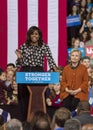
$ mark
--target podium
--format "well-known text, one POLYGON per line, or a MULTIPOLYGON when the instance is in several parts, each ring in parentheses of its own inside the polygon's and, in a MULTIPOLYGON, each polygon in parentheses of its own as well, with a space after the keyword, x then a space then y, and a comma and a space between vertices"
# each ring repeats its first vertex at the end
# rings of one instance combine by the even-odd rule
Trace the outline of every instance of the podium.
POLYGON ((27 85, 27 87, 29 91, 30 94, 29 99, 28 109, 27 120, 28 122, 32 120, 31 119, 33 115, 33 113, 39 110, 41 110, 45 112, 46 114, 46 105, 44 95, 45 89, 46 91, 46 86, 41 86, 43 85, 39 86, 40 85, 33 86, 35 85, 31 86, 27 85))
POLYGON ((44 94, 47 86, 46 84, 60 83, 59 82, 59 72, 17 72, 16 75, 16 82, 20 84, 20 83, 23 84, 21 83, 25 84, 24 83, 26 84, 30 95, 29 98, 28 110, 27 117, 27 121, 30 122, 34 112, 39 111, 37 110, 41 110, 45 112, 46 114, 46 107, 45 98, 44 94))

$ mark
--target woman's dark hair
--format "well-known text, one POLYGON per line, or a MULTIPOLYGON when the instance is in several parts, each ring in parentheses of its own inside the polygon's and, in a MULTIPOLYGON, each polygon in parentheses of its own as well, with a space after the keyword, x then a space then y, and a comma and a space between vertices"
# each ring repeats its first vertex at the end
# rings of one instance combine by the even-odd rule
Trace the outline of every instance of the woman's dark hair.
POLYGON ((31 41, 30 35, 34 33, 33 32, 37 30, 39 34, 38 46, 39 45, 41 47, 43 43, 42 37, 42 33, 40 29, 38 27, 34 26, 33 26, 31 27, 30 27, 27 33, 26 44, 29 45, 30 45, 31 41))

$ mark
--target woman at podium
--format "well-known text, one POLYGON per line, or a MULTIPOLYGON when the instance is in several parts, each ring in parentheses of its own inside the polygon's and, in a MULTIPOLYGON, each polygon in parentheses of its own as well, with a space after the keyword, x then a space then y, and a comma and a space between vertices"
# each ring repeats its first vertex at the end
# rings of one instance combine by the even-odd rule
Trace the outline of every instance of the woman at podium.
POLYGON ((37 27, 35 26, 31 26, 33 27, 30 27, 27 33, 27 37, 26 42, 22 44, 19 50, 16 50, 16 54, 18 58, 16 61, 17 68, 18 67, 22 66, 20 67, 22 67, 22 71, 44 71, 44 56, 46 55, 49 65, 50 69, 52 69, 56 71, 56 65, 51 53, 49 46, 43 42, 42 38, 42 34, 41 30, 37 27))
MULTIPOLYGON (((50 69, 55 70, 53 71, 57 71, 56 63, 55 62, 52 56, 51 50, 50 49, 48 45, 44 43, 42 38, 42 34, 41 30, 37 27, 36 26, 32 26, 32 28, 31 26, 27 32, 27 35, 26 42, 21 45, 19 49, 15 51, 15 52, 17 56, 16 64, 17 68, 21 68, 21 71, 24 72, 43 72, 44 70, 44 57, 46 56, 47 59, 49 64, 50 69)), ((26 119, 27 110, 28 98, 29 96, 28 92, 27 87, 21 86, 19 87, 18 88, 18 94, 19 102, 21 109, 22 115, 23 115, 25 116, 21 118, 24 120, 26 119)))

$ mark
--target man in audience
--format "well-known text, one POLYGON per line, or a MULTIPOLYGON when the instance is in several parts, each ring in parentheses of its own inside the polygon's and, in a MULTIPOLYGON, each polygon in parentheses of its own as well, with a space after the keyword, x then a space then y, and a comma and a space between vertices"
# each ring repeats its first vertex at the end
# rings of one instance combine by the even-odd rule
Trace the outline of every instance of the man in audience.
POLYGON ((91 72, 92 70, 90 61, 90 57, 86 56, 82 58, 82 64, 83 64, 87 67, 88 75, 91 76, 91 72))
POLYGON ((17 119, 12 119, 6 123, 5 126, 5 130, 23 130, 22 123, 17 119))
POLYGON ((44 117, 39 117, 34 124, 32 129, 35 130, 51 130, 50 123, 48 119, 44 117))
POLYGON ((83 125, 81 130, 93 130, 93 124, 86 124, 84 125, 83 125))
POLYGON ((77 107, 77 116, 74 117, 74 118, 79 120, 82 126, 83 125, 87 123, 93 123, 93 116, 90 115, 90 105, 88 101, 80 101, 77 107))
POLYGON ((55 112, 53 117, 51 126, 52 130, 63 130, 64 128, 65 121, 71 118, 71 114, 69 110, 67 108, 63 107, 60 108, 55 111, 55 112))
POLYGON ((64 126, 64 130, 81 130, 81 125, 79 121, 80 120, 74 119, 70 119, 66 121, 64 126))

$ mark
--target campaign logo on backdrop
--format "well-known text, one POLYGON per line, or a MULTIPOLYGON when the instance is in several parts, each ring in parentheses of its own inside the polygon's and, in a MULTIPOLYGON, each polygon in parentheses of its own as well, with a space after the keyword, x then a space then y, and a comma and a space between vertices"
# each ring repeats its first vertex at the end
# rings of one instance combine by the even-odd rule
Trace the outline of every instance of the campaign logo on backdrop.
POLYGON ((89 57, 93 56, 93 45, 89 46, 86 46, 85 48, 86 52, 86 56, 90 56, 89 57))

